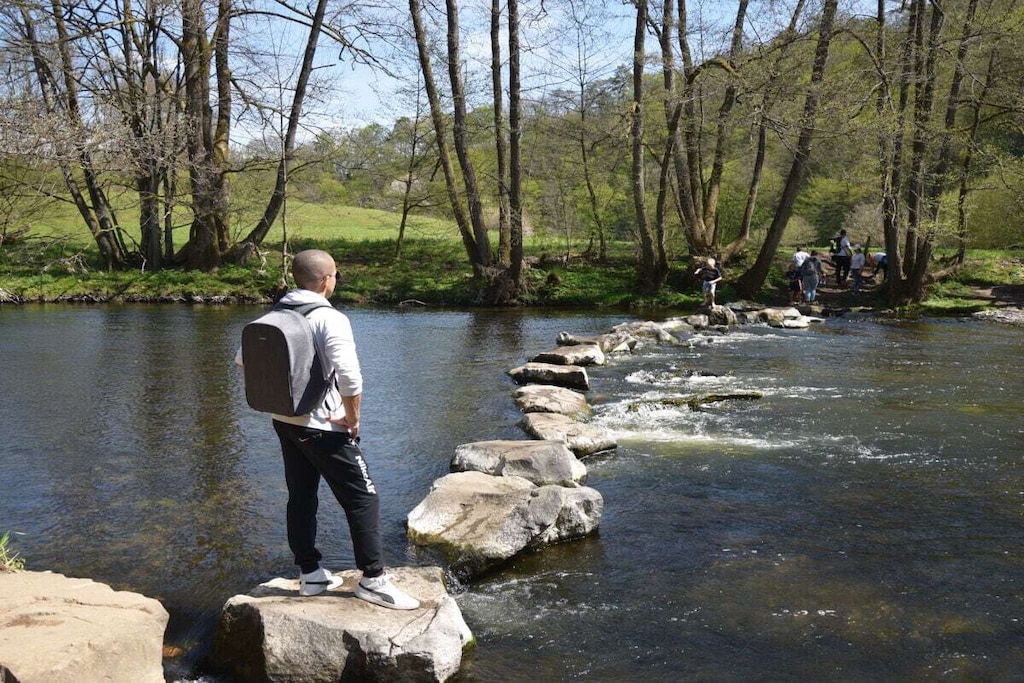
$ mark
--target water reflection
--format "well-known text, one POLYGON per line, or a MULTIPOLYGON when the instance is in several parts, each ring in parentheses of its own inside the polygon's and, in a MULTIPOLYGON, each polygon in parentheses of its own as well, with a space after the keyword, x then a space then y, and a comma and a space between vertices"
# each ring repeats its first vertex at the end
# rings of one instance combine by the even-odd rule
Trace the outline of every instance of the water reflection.
MULTIPOLYGON (((620 450, 588 460, 590 483, 606 497, 599 535, 525 556, 474 584, 457 598, 481 643, 465 676, 470 681, 551 680, 886 679, 1012 680, 1024 666, 1021 511, 1024 500, 1024 387, 1017 379, 1024 343, 1019 331, 980 323, 836 321, 806 333, 753 328, 688 347, 650 347, 591 372, 595 420, 618 435, 620 450), (710 390, 757 390, 763 399, 703 409, 629 410, 638 399, 710 390)), ((265 579, 294 571, 284 537, 284 489, 276 441, 266 418, 247 409, 232 359, 241 327, 258 309, 30 306, 0 309, 0 411, 6 428, 0 443, 0 528, 26 532, 16 540, 30 566, 86 576, 160 598, 173 614, 167 641, 189 649, 184 669, 198 663, 223 600, 265 579)), ((553 345, 559 330, 584 335, 605 331, 625 316, 510 312, 352 310, 351 316, 366 380, 363 427, 366 456, 381 491, 387 561, 408 562, 403 519, 446 468, 457 444, 485 439, 522 437, 506 371, 553 345)), ((325 504, 320 536, 330 565, 352 566, 344 518, 325 504)))

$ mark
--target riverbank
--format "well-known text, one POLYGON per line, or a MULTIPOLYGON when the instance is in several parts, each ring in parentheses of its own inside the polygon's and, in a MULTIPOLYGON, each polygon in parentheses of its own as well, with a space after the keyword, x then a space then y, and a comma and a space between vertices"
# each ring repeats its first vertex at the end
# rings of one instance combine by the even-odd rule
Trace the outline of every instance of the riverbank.
MULTIPOLYGON (((88 253, 71 257, 14 243, 0 248, 0 303, 80 303, 243 304, 268 304, 287 288, 280 268, 281 253, 264 252, 260 262, 247 266, 226 265, 212 273, 171 270, 155 272, 140 270, 108 272, 91 262, 88 253)), ((395 255, 393 241, 335 241, 294 245, 292 252, 315 245, 334 253, 343 277, 335 296, 336 304, 364 306, 394 306, 409 302, 434 307, 478 307, 479 292, 460 245, 443 239, 405 240, 401 258, 395 255)), ((665 286, 657 296, 638 295, 635 285, 635 267, 626 244, 616 246, 602 263, 579 254, 570 258, 552 256, 540 249, 529 255, 523 306, 550 308, 643 310, 694 309, 700 304, 700 285, 693 281, 689 259, 672 262, 665 286)), ((932 286, 924 302, 901 314, 966 315, 1010 304, 1024 305, 1024 259, 1018 250, 970 252, 966 265, 954 275, 932 286)), ((835 308, 887 309, 881 283, 867 278, 861 295, 826 284, 819 289, 820 304, 835 308)), ((780 252, 779 260, 756 302, 778 306, 787 302, 782 268, 788 261, 788 253, 780 252)), ((729 284, 729 277, 743 271, 743 263, 727 267, 719 292, 720 303, 737 299, 729 284)))

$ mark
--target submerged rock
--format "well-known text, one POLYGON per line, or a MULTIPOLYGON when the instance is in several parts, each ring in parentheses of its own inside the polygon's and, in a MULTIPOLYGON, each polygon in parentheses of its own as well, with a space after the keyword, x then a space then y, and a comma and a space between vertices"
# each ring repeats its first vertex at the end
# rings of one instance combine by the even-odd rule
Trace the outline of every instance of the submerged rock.
POLYGON ((298 580, 278 578, 258 586, 248 594, 233 596, 225 605, 215 631, 212 660, 218 671, 230 674, 235 681, 301 681, 305 683, 334 683, 341 681, 446 681, 460 670, 465 649, 475 642, 458 606, 445 587, 442 569, 435 567, 389 569, 401 589, 420 600, 421 608, 409 611, 393 610, 373 605, 355 597, 353 591, 362 573, 354 570, 341 573, 344 585, 315 597, 298 597, 298 580))
POLYGON ((437 553, 448 563, 454 573, 464 578, 469 578, 501 564, 520 552, 537 549, 558 542, 583 537, 597 530, 603 510, 603 497, 596 490, 586 487, 538 486, 521 477, 497 477, 478 472, 461 472, 447 475, 435 481, 426 497, 408 516, 407 536, 412 543, 437 553))
POLYGON ((517 476, 522 477, 537 485, 551 484, 569 487, 574 487, 586 481, 587 469, 562 441, 529 441, 496 440, 471 443, 458 446, 450 466, 452 472, 477 471, 496 476, 517 476))
POLYGON ((735 391, 737 392, 715 393, 664 398, 636 401, 629 404, 628 410, 632 412, 638 412, 645 407, 670 406, 686 406, 694 411, 699 411, 704 404, 736 400, 755 400, 763 397, 762 392, 754 391, 735 391))

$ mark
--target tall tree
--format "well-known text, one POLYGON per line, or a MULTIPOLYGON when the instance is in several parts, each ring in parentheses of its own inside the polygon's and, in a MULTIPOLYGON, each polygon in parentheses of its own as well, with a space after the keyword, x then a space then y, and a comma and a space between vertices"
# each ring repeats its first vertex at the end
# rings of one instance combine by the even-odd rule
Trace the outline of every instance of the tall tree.
POLYGON ((722 260, 726 262, 735 254, 745 247, 750 238, 752 223, 767 155, 767 140, 776 102, 778 98, 779 82, 783 78, 782 65, 797 37, 797 31, 806 0, 798 0, 793 10, 789 23, 777 40, 778 48, 766 81, 760 91, 760 103, 756 110, 756 133, 755 154, 741 221, 737 237, 721 249, 722 260))
POLYGON ((231 6, 230 0, 218 0, 212 41, 207 35, 205 9, 202 0, 181 0, 182 30, 181 48, 184 71, 186 130, 186 145, 193 214, 188 242, 182 250, 182 261, 189 269, 210 270, 218 267, 228 246, 228 209, 229 187, 227 178, 231 113, 231 95, 228 53, 231 6), (215 114, 211 105, 211 65, 216 78, 217 110, 215 114))
POLYGON ((276 175, 275 185, 262 217, 252 231, 235 246, 233 258, 244 263, 266 236, 282 208, 287 192, 288 169, 292 159, 309 81, 313 69, 318 42, 323 25, 325 12, 328 4, 327 0, 318 0, 313 14, 287 120, 287 128, 282 141, 282 151, 276 175))
POLYGON ((633 46, 631 122, 630 127, 632 170, 632 190, 636 224, 635 228, 639 251, 637 269, 638 280, 641 291, 648 294, 656 293, 664 283, 668 273, 668 265, 664 255, 662 223, 652 227, 647 208, 647 196, 645 161, 644 87, 645 41, 649 14, 647 0, 635 0, 636 9, 633 46))
POLYGON ((475 166, 470 155, 470 139, 468 127, 467 96, 462 72, 463 66, 460 29, 458 0, 445 0, 445 10, 447 25, 447 65, 453 105, 453 115, 452 138, 465 189, 465 197, 468 207, 468 213, 477 251, 476 260, 481 266, 489 266, 491 262, 490 243, 483 215, 483 204, 479 185, 477 181, 475 166))
MULTIPOLYGON (((483 231, 484 242, 478 240, 480 233, 463 204, 458 188, 458 184, 447 135, 447 123, 441 100, 441 95, 433 69, 430 44, 420 0, 409 0, 410 15, 413 23, 415 42, 425 91, 427 95, 438 152, 438 159, 444 175, 446 188, 449 200, 463 244, 470 262, 478 272, 490 263, 490 248, 486 235, 483 231)), ((449 18, 449 35, 449 44, 458 40, 458 23, 456 14, 453 27, 449 18)), ((461 79, 457 66, 454 73, 461 79)), ((483 220, 481 211, 476 220, 483 220)))
POLYGON ((498 260, 502 266, 507 267, 511 264, 511 238, 509 214, 508 157, 504 116, 501 37, 501 0, 491 0, 490 16, 491 72, 495 143, 496 176, 498 191, 498 203, 499 217, 498 221, 499 235, 498 260))
POLYGON ((510 252, 510 260, 507 279, 508 283, 506 296, 509 302, 517 301, 522 288, 523 238, 522 155, 521 55, 519 7, 518 0, 507 0, 508 10, 510 64, 509 69, 509 156, 510 252))
POLYGON ((824 79, 830 48, 834 33, 834 24, 837 8, 837 0, 825 0, 818 31, 818 37, 808 90, 804 104, 799 136, 796 145, 793 161, 771 224, 754 264, 737 279, 736 288, 741 297, 753 297, 764 284, 785 230, 793 213, 794 202, 806 178, 820 96, 820 88, 824 79))
POLYGON ((54 49, 50 49, 49 42, 42 37, 32 7, 25 5, 18 6, 21 36, 30 59, 43 109, 53 122, 52 131, 43 135, 51 140, 67 191, 97 244, 100 255, 106 268, 118 268, 127 264, 128 252, 112 206, 105 191, 95 162, 93 147, 95 143, 83 114, 80 92, 81 74, 74 59, 75 40, 68 28, 67 18, 73 14, 60 0, 53 0, 48 8, 39 7, 38 12, 48 20, 54 49))

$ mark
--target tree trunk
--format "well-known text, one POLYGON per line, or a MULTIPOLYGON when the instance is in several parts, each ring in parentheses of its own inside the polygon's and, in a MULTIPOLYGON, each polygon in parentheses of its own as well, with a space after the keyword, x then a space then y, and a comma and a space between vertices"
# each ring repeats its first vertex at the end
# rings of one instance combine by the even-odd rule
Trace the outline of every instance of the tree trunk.
POLYGON ((755 262, 737 281, 736 287, 740 297, 749 298, 755 296, 764 283, 793 210, 794 203, 806 177, 807 165, 810 154, 819 97, 819 90, 823 81, 833 32, 833 26, 838 0, 825 0, 823 8, 809 89, 805 102, 800 132, 792 165, 771 225, 755 262))
POLYGON ((222 181, 213 148, 212 113, 209 102, 209 90, 211 51, 204 31, 205 19, 201 0, 182 0, 182 51, 185 73, 186 108, 186 145, 193 202, 193 217, 188 244, 183 248, 185 268, 208 271, 217 268, 221 264, 220 234, 224 230, 227 204, 222 181))
POLYGON ((159 206, 159 177, 155 172, 148 174, 139 174, 136 178, 136 187, 140 202, 140 246, 141 254, 147 269, 154 271, 161 270, 163 257, 162 248, 162 233, 161 216, 159 206))
POLYGON ((445 0, 447 24, 447 59, 454 109, 453 142, 462 174, 469 211, 469 216, 477 252, 477 262, 484 266, 490 266, 491 258, 489 239, 483 217, 481 197, 474 166, 469 153, 470 144, 467 127, 468 123, 466 96, 462 76, 462 63, 460 45, 458 5, 457 0, 445 0))
MULTIPOLYGON (((682 61, 683 88, 678 95, 682 117, 672 133, 674 146, 673 167, 676 178, 676 203, 680 211, 680 218, 689 250, 695 254, 705 254, 710 252, 710 244, 702 222, 704 213, 702 203, 703 197, 699 140, 700 125, 694 105, 694 67, 687 37, 687 9, 686 0, 678 0, 675 33, 682 61)), ((663 81, 666 91, 676 91, 674 58, 671 48, 671 26, 662 26, 662 57, 663 81)), ((670 6, 663 8, 663 17, 669 19, 672 15, 670 6)), ((671 116, 666 112, 667 122, 671 116)))
POLYGON ((327 5, 327 0, 318 0, 307 39, 299 74, 296 83, 288 118, 287 129, 282 142, 282 155, 278 165, 274 189, 263 215, 256 226, 237 246, 232 254, 232 258, 244 262, 255 249, 263 242, 286 199, 288 166, 294 153, 294 147, 310 76, 313 70, 318 41, 327 5))
MULTIPOLYGON (((908 179, 908 219, 904 271, 907 276, 906 291, 911 300, 919 300, 923 295, 923 284, 933 246, 934 228, 923 223, 926 219, 925 191, 927 167, 926 156, 930 146, 931 132, 930 128, 934 100, 938 43, 945 15, 940 7, 931 2, 931 18, 926 46, 922 34, 917 36, 916 45, 917 53, 914 62, 915 78, 914 123, 912 141, 911 169, 908 179)), ((923 0, 921 11, 923 23, 923 0)))
MULTIPOLYGON (((718 114, 718 126, 713 156, 712 170, 708 181, 704 204, 704 224, 711 227, 713 245, 720 246, 721 239, 718 230, 717 213, 726 153, 728 149, 728 130, 731 113, 736 101, 737 91, 735 80, 730 80, 726 88, 718 114)), ((729 70, 734 69, 741 53, 743 30, 748 2, 744 0, 739 0, 729 55, 729 70)))
POLYGON ((781 38, 781 46, 768 80, 764 87, 764 92, 758 114, 757 137, 755 156, 738 237, 721 249, 722 262, 727 262, 737 253, 744 248, 749 240, 766 154, 768 123, 777 95, 777 83, 782 62, 794 41, 804 6, 806 0, 798 0, 785 33, 781 38))
MULTIPOLYGON (((493 99, 496 165, 499 216, 498 223, 499 240, 498 261, 502 266, 507 267, 511 264, 512 254, 509 209, 509 191, 508 182, 509 176, 505 132, 501 59, 500 27, 501 5, 499 0, 492 0, 490 22, 492 95, 493 99)), ((511 44, 511 24, 509 40, 511 44)))
POLYGON ((963 264, 965 260, 968 237, 966 199, 969 192, 969 181, 972 168, 974 151, 977 145, 977 140, 981 122, 981 109, 986 98, 993 76, 993 72, 996 59, 996 51, 992 50, 989 55, 985 77, 980 93, 972 104, 972 118, 964 155, 961 162, 959 187, 957 204, 958 208, 958 247, 955 261, 959 264, 963 264))
POLYGON ((509 197, 510 209, 510 240, 509 295, 512 300, 518 300, 522 287, 523 234, 522 177, 521 142, 522 133, 521 112, 520 56, 518 0, 508 0, 509 28, 509 122, 510 126, 509 147, 510 177, 509 197))
POLYGON ((78 84, 70 51, 70 37, 64 19, 66 9, 59 0, 53 0, 51 7, 57 38, 57 52, 59 59, 59 72, 64 85, 63 93, 59 89, 59 83, 44 55, 45 51, 38 40, 35 24, 27 10, 21 7, 21 15, 36 74, 47 112, 60 118, 68 125, 65 133, 71 140, 70 145, 58 141, 62 177, 80 215, 92 234, 105 267, 111 269, 123 267, 127 261, 127 252, 114 219, 113 212, 94 172, 92 158, 85 144, 84 129, 78 97, 78 84), (85 188, 84 193, 75 174, 76 165, 85 188))
POLYGON ((644 43, 647 23, 647 0, 634 0, 637 11, 634 36, 632 91, 633 97, 631 110, 632 189, 636 221, 636 233, 640 251, 638 265, 638 280, 641 291, 646 294, 654 294, 659 290, 664 280, 658 273, 654 244, 649 223, 646 205, 646 187, 644 161, 644 111, 643 70, 645 59, 644 43))
POLYGON ((438 148, 439 162, 444 173, 445 183, 450 205, 469 260, 476 270, 487 264, 479 258, 481 249, 477 243, 469 219, 463 206, 457 190, 455 174, 447 141, 445 119, 431 63, 425 27, 423 21, 420 0, 409 0, 410 12, 413 24, 419 62, 429 103, 436 141, 438 148))

